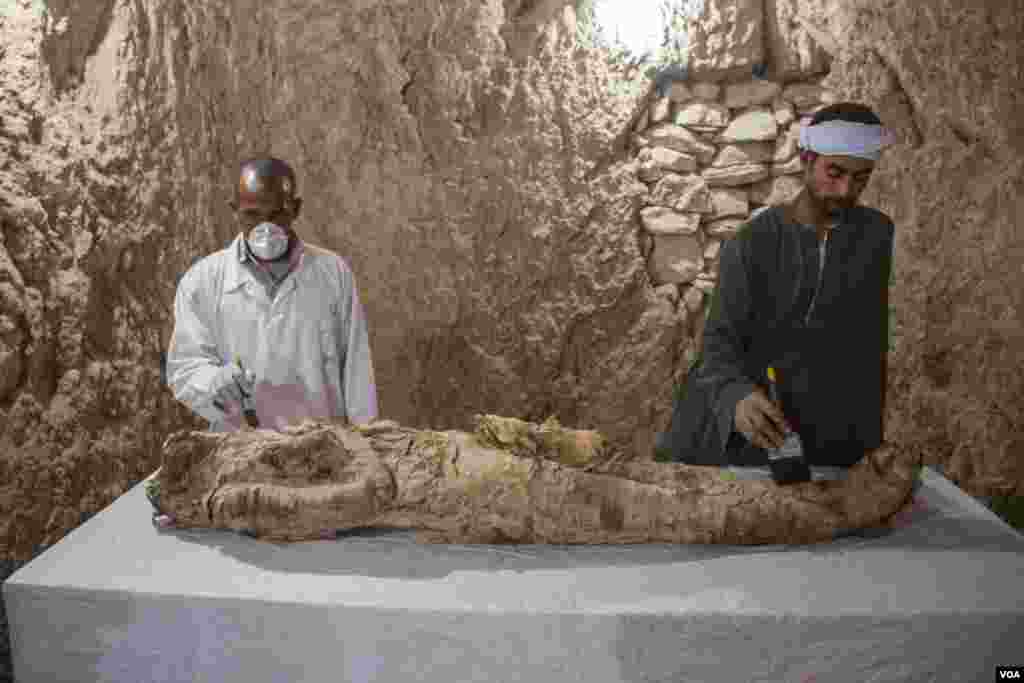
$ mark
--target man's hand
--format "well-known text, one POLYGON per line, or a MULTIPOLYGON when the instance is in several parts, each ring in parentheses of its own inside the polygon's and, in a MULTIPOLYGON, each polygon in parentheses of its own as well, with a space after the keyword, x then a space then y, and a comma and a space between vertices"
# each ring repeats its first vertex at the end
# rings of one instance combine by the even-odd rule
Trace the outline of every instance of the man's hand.
POLYGON ((762 389, 758 388, 736 404, 735 425, 737 430, 752 444, 766 450, 771 450, 782 446, 785 437, 784 433, 788 425, 779 407, 768 398, 762 389))
POLYGON ((212 382, 212 389, 214 393, 214 405, 223 412, 237 412, 237 409, 233 409, 233 404, 240 406, 244 395, 251 396, 254 390, 255 378, 252 373, 248 373, 237 363, 232 363, 221 367, 212 382))

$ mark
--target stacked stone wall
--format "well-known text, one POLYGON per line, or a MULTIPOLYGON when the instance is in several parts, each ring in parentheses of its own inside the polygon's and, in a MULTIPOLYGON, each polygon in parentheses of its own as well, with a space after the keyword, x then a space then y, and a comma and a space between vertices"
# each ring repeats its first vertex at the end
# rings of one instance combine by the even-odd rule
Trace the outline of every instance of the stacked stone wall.
POLYGON ((798 153, 799 130, 821 108, 838 100, 832 91, 823 86, 821 76, 786 84, 761 79, 730 83, 676 81, 662 93, 655 93, 634 124, 631 145, 639 178, 649 189, 640 213, 643 252, 646 256, 649 277, 659 293, 686 308, 692 323, 686 361, 692 362, 700 343, 709 298, 718 276, 718 257, 722 243, 760 208, 774 205, 793 197, 802 187, 802 166, 798 153))

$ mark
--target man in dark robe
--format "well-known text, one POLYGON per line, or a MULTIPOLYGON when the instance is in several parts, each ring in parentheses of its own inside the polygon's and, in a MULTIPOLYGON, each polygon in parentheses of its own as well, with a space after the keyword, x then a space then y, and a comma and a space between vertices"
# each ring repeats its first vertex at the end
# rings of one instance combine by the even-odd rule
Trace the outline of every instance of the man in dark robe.
POLYGON ((802 440, 806 462, 812 466, 850 466, 883 443, 889 318, 888 288, 892 263, 895 224, 883 212, 856 203, 889 137, 871 109, 855 103, 840 103, 821 109, 801 131, 800 144, 805 186, 792 201, 760 210, 721 246, 718 283, 713 293, 698 358, 676 395, 671 423, 656 443, 659 457, 696 465, 767 466, 769 451, 782 445, 786 427, 795 430, 802 440), (767 367, 774 366, 780 406, 768 399, 767 367))

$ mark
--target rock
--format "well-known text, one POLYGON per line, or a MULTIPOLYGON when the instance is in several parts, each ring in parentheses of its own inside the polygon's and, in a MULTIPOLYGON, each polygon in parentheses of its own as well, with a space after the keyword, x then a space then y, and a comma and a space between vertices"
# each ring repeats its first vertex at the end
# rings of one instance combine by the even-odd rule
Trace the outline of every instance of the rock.
POLYGON ((692 87, 692 93, 694 98, 707 102, 714 102, 718 100, 722 86, 716 83, 708 82, 697 82, 692 87))
POLYGON ((282 543, 320 539, 341 530, 365 528, 416 529, 419 542, 459 543, 590 544, 642 543, 797 544, 832 541, 838 529, 875 528, 898 511, 911 494, 915 479, 916 458, 887 446, 867 453, 842 480, 782 488, 770 481, 725 481, 717 468, 645 461, 639 454, 614 448, 601 432, 564 428, 553 418, 540 424, 496 415, 475 415, 475 432, 419 430, 401 426, 366 425, 373 431, 321 422, 308 422, 283 432, 264 430, 217 434, 202 431, 178 432, 164 441, 159 471, 146 485, 151 498, 179 529, 217 529, 244 532, 258 541, 282 543), (608 515, 608 509, 629 510, 629 515, 608 515), (564 514, 568 504, 576 514, 564 514))
POLYGON ((780 163, 774 163, 771 168, 771 174, 774 176, 780 176, 794 174, 802 174, 804 169, 801 159, 797 156, 793 156, 789 161, 780 163))
POLYGON ((831 59, 829 49, 839 51, 827 28, 815 25, 808 20, 808 15, 813 15, 816 10, 815 6, 801 6, 801 0, 771 0, 766 18, 766 33, 767 52, 771 57, 769 72, 773 79, 789 81, 827 72, 831 59))
POLYGON ((636 133, 642 133, 647 127, 649 123, 649 109, 645 109, 641 114, 634 125, 633 130, 636 133))
POLYGON ((704 224, 704 231, 709 237, 728 238, 733 237, 741 226, 747 221, 745 219, 729 218, 724 218, 710 221, 704 224))
POLYGON ((699 230, 701 213, 682 213, 663 207, 649 207, 641 210, 641 220, 644 227, 649 233, 657 235, 695 235, 699 230))
POLYGON ((656 283, 688 283, 694 281, 703 268, 703 252, 699 238, 695 235, 655 235, 649 270, 656 283))
POLYGON ((799 138, 801 127, 797 121, 790 125, 785 134, 779 137, 776 141, 776 146, 771 161, 778 163, 787 162, 799 153, 799 138))
POLYGON ((637 157, 640 164, 638 174, 644 182, 655 182, 659 180, 668 172, 689 172, 697 170, 697 162, 694 157, 663 147, 645 147, 637 157))
POLYGON ((710 271, 715 272, 717 271, 717 261, 721 246, 722 239, 718 238, 709 239, 704 249, 705 268, 710 271))
POLYGON ((690 175, 666 174, 651 191, 649 203, 653 205, 668 207, 680 212, 711 213, 713 210, 710 191, 701 175, 690 175))
POLYGON ((660 297, 668 301, 674 305, 678 304, 680 298, 679 295, 678 286, 674 284, 664 284, 655 288, 655 294, 660 297))
POLYGON ((676 125, 689 127, 703 131, 711 131, 727 127, 730 121, 729 109, 719 104, 694 101, 681 106, 676 113, 674 121, 676 125))
POLYGON ((670 124, 663 124, 649 129, 647 136, 653 144, 672 149, 684 154, 693 155, 703 164, 710 163, 716 151, 714 146, 701 140, 693 133, 682 127, 670 124))
POLYGON ((702 171, 702 175, 709 187, 727 186, 732 187, 756 182, 771 175, 771 169, 766 164, 746 164, 744 165, 732 166, 721 168, 707 168, 702 171))
POLYGON ((746 216, 749 212, 749 206, 748 191, 743 188, 719 188, 711 191, 711 198, 714 209, 711 217, 715 219, 733 216, 746 216))
POLYGON ((768 109, 759 108, 746 111, 737 116, 720 136, 720 141, 724 143, 762 141, 775 140, 778 134, 778 127, 773 112, 768 109))
POLYGON ((749 189, 750 198, 752 202, 764 205, 772 206, 784 203, 796 196, 803 189, 804 185, 801 177, 793 175, 783 175, 763 180, 752 185, 749 189))
POLYGON ((801 83, 795 83, 785 87, 782 93, 782 99, 792 104, 795 109, 799 110, 817 106, 823 103, 824 88, 817 84, 801 83))
POLYGON ((774 144, 766 142, 756 142, 752 143, 731 144, 722 147, 710 165, 715 168, 746 164, 768 162, 772 160, 774 153, 774 144))
POLYGON ((699 138, 703 141, 713 145, 717 145, 717 140, 723 129, 720 127, 698 126, 687 126, 687 129, 697 134, 699 138))
POLYGON ((771 103, 782 91, 781 85, 775 82, 760 80, 753 80, 725 85, 724 106, 730 109, 738 109, 771 103))
POLYGON ((711 0, 703 3, 702 12, 687 23, 688 44, 688 73, 693 80, 720 81, 743 74, 749 75, 755 65, 764 62, 764 18, 763 3, 759 0, 711 0))
POLYGON ((684 305, 689 312, 695 314, 700 312, 703 306, 705 295, 703 291, 695 286, 689 286, 683 296, 684 305))
POLYGON ((690 100, 693 96, 686 84, 675 80, 670 87, 668 97, 672 102, 681 103, 690 100))
POLYGON ((651 104, 648 110, 649 114, 649 123, 652 125, 662 122, 669 118, 671 109, 671 100, 667 97, 661 97, 651 104))
MULTIPOLYGON (((717 280, 717 275, 710 273, 701 273, 694 282, 692 286, 706 296, 710 296, 713 294, 717 280)), ((733 235, 729 235, 725 237, 730 237, 733 235)))
POLYGON ((812 118, 816 113, 822 109, 823 109, 828 105, 822 104, 811 106, 798 109, 796 114, 800 117, 805 117, 812 118))
POLYGON ((776 121, 780 128, 788 127, 796 118, 796 113, 792 104, 778 96, 773 102, 773 110, 775 115, 776 121))

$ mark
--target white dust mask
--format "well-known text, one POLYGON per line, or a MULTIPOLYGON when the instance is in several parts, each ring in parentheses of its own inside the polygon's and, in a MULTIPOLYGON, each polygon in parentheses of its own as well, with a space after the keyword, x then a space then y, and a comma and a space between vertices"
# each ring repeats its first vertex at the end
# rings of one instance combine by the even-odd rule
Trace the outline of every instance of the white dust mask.
POLYGON ((250 232, 248 238, 248 246, 256 256, 262 260, 274 260, 280 257, 287 251, 289 243, 289 234, 284 228, 272 222, 263 222, 254 227, 250 232))

